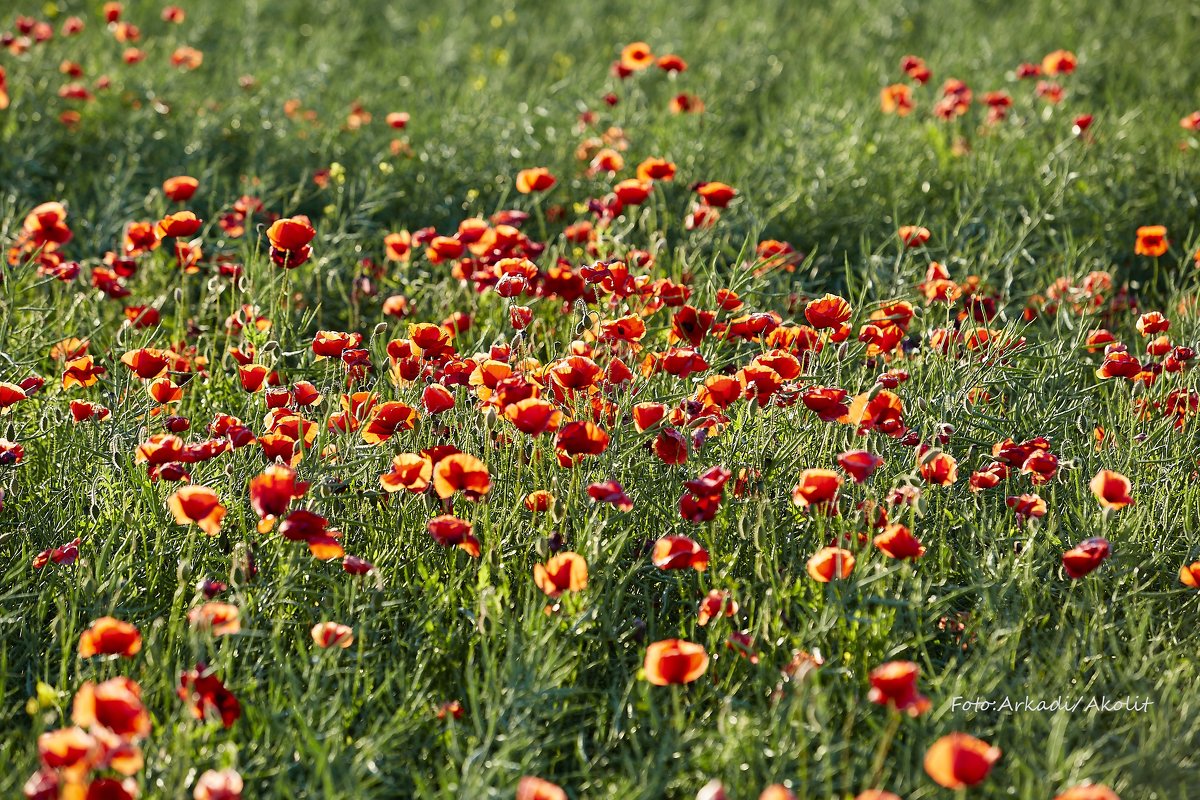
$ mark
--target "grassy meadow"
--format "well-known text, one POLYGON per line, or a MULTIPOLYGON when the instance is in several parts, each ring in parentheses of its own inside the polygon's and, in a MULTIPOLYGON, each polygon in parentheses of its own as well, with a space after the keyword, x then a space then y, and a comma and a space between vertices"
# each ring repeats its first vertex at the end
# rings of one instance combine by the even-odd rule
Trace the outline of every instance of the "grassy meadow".
POLYGON ((0 403, 0 796, 45 798, 838 798, 1056 798, 1188 798, 1199 766, 1200 393, 1194 368, 1200 330, 1199 8, 1187 3, 942 0, 491 2, 184 0, 176 13, 160 2, 12 1, 0 15, 0 403), (876 668, 896 661, 910 670, 889 683, 876 668), (178 175, 194 178, 193 193, 163 187, 178 175))

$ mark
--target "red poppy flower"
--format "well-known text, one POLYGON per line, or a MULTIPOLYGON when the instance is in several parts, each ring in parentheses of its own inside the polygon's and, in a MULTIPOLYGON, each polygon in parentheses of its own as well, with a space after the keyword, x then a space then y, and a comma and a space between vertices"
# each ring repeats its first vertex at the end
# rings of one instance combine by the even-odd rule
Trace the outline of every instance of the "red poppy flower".
POLYGON ((1077 63, 1076 54, 1066 50, 1056 50, 1046 55, 1043 59, 1041 66, 1041 73, 1050 76, 1060 74, 1070 74, 1075 70, 1077 63))
POLYGON ((72 708, 72 720, 75 725, 85 729, 94 726, 105 728, 120 737, 133 740, 144 738, 150 733, 151 727, 150 717, 141 699, 141 690, 137 683, 126 677, 116 677, 97 684, 91 681, 84 683, 76 694, 72 708))
POLYGON ((792 499, 794 504, 803 508, 817 507, 832 510, 836 508, 836 500, 838 492, 843 482, 842 478, 834 470, 814 468, 805 470, 800 474, 798 482, 792 489, 792 499))
POLYGON ((922 479, 931 484, 945 486, 952 484, 957 480, 957 461, 950 455, 933 447, 922 452, 918 451, 918 459, 919 471, 922 479))
POLYGON ((673 162, 659 158, 652 157, 646 159, 637 166, 637 176, 640 181, 655 180, 671 181, 674 177, 676 172, 676 166, 673 162))
POLYGON ((567 800, 567 795, 558 785, 537 777, 528 775, 521 777, 516 790, 515 800, 567 800))
POLYGON ((167 498, 168 506, 178 524, 197 524, 207 535, 214 536, 219 534, 222 521, 226 513, 226 508, 220 503, 216 492, 209 487, 198 485, 188 485, 181 488, 167 498))
POLYGON ((914 109, 915 105, 913 100, 911 87, 902 83, 895 83, 880 89, 880 106, 883 113, 888 114, 894 113, 901 117, 907 116, 914 109))
POLYGON ((702 645, 679 639, 669 639, 656 642, 648 646, 645 656, 643 669, 646 678, 651 684, 659 686, 688 684, 696 680, 706 672, 709 659, 702 645))
POLYGON ((96 619, 82 634, 79 643, 79 656, 86 659, 98 655, 116 655, 128 658, 137 654, 142 648, 142 637, 136 626, 109 616, 96 619))
POLYGON ((697 618, 697 624, 704 628, 712 619, 724 616, 731 617, 738 613, 739 605, 733 600, 728 591, 712 589, 700 603, 697 618))
POLYGON ((1120 473, 1109 470, 1102 470, 1089 482, 1089 487, 1103 509, 1119 510, 1135 502, 1130 495, 1131 483, 1129 479, 1120 473))
POLYGON ((827 583, 837 579, 847 579, 852 574, 856 561, 855 557, 849 550, 835 547, 824 547, 807 560, 806 570, 810 577, 819 582, 827 583))
POLYGON ((414 429, 417 417, 416 411, 403 403, 397 402, 387 402, 375 407, 367 421, 361 428, 361 437, 369 444, 379 444, 389 439, 396 434, 414 429))
POLYGON ((206 632, 214 636, 222 636, 236 634, 241 630, 240 619, 240 610, 233 604, 216 601, 211 601, 191 609, 188 614, 188 621, 194 629, 206 632))
POLYGON ((931 237, 931 232, 926 228, 917 226, 908 225, 902 226, 898 229, 898 235, 906 247, 910 248, 914 248, 922 246, 928 242, 931 237))
POLYGON ((655 543, 652 555, 652 563, 660 569, 667 570, 691 568, 701 572, 707 569, 709 562, 709 553, 696 542, 687 536, 677 535, 670 535, 658 539, 655 543))
POLYGON ((504 416, 519 430, 531 436, 537 436, 547 432, 557 430, 562 420, 562 413, 550 402, 537 398, 530 397, 504 407, 504 416))
POLYGON ((725 208, 738 194, 737 190, 726 184, 719 182, 703 182, 696 185, 695 190, 706 205, 717 208, 725 208))
POLYGON ((876 547, 890 557, 896 559, 915 559, 923 556, 926 550, 906 526, 899 524, 890 524, 873 539, 876 547))
POLYGON ((561 427, 556 436, 555 445, 556 449, 573 458, 581 456, 598 455, 604 452, 608 445, 610 439, 606 431, 589 421, 575 421, 561 427))
POLYGON ((272 528, 276 519, 285 515, 292 500, 301 498, 307 490, 309 484, 297 480, 296 472, 286 465, 271 465, 260 474, 252 478, 249 483, 249 495, 251 506, 260 519, 258 529, 260 533, 265 533, 272 528))
POLYGON ((1001 756, 1001 750, 965 733, 953 733, 939 739, 927 750, 924 760, 925 771, 937 784, 950 789, 960 789, 980 783, 986 778, 992 767, 1001 756))
POLYGON ((311 631, 311 636, 315 644, 319 647, 325 649, 336 646, 342 649, 346 649, 353 645, 355 640, 352 628, 340 623, 328 621, 314 625, 311 631))
POLYGON ((884 459, 865 450, 856 450, 842 453, 837 456, 838 463, 856 482, 861 484, 866 480, 884 463, 884 459))
POLYGON ((830 293, 821 298, 810 301, 805 308, 805 317, 812 326, 818 329, 839 329, 841 325, 850 319, 852 312, 850 304, 842 297, 830 293))
POLYGON ((187 175, 173 177, 166 180, 162 186, 163 191, 167 198, 173 202, 181 203, 189 200, 193 197, 199 186, 199 180, 187 175))
POLYGON ((203 664, 198 664, 195 669, 181 673, 177 695, 188 704, 189 709, 196 719, 203 720, 214 714, 228 730, 241 716, 241 705, 235 695, 227 689, 223 682, 203 664))
POLYGON ((557 180, 546 168, 538 167, 519 171, 516 178, 516 188, 519 193, 526 194, 545 191, 554 186, 557 180))
POLYGON ((891 661, 883 664, 871 671, 869 678, 871 687, 868 698, 871 702, 881 705, 889 705, 912 716, 918 716, 931 708, 931 702, 917 691, 917 681, 920 671, 916 663, 905 661, 891 661))
POLYGON ((627 512, 632 510, 633 504, 622 488, 621 484, 614 480, 592 483, 587 488, 587 494, 593 501, 611 504, 620 511, 627 512))
POLYGON ((101 376, 107 372, 105 367, 95 364, 91 355, 84 355, 68 362, 62 374, 62 388, 65 390, 76 386, 86 388, 96 384, 101 376))
POLYGON ((1062 563, 1068 575, 1073 579, 1081 578, 1099 567, 1102 562, 1108 558, 1111 552, 1111 546, 1107 539, 1096 537, 1082 541, 1073 548, 1065 552, 1062 557, 1062 563))
POLYGON ((1010 496, 1006 498, 1006 505, 1013 509, 1019 519, 1042 518, 1047 512, 1048 508, 1045 500, 1036 494, 1024 494, 1017 496, 1010 496))
POLYGON ((452 515, 443 515, 431 519, 427 525, 427 531, 436 543, 444 547, 457 547, 463 550, 473 557, 478 558, 481 552, 481 546, 479 540, 472 535, 472 526, 467 522, 452 515))
POLYGON ((580 592, 586 587, 588 580, 588 570, 586 560, 579 554, 567 551, 553 556, 544 564, 536 564, 534 568, 534 581, 538 588, 551 598, 556 598, 565 592, 580 592))
POLYGON ((203 222, 192 211, 180 211, 166 216, 158 222, 156 231, 159 238, 188 238, 195 235, 202 226, 203 222))

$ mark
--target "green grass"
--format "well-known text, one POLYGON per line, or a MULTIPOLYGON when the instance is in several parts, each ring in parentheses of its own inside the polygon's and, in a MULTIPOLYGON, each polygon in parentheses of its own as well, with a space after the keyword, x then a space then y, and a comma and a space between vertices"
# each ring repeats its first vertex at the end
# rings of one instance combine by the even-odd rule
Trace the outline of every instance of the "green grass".
MULTIPOLYGON (((139 781, 144 797, 187 798, 199 772, 236 766, 251 797, 511 797, 522 774, 556 781, 573 797, 690 797, 714 777, 737 799, 783 781, 801 797, 850 797, 874 785, 911 799, 949 797, 920 767, 926 747, 957 730, 1002 747, 1005 756, 970 796, 1047 798, 1083 780, 1107 783, 1124 798, 1185 798, 1198 765, 1196 592, 1178 582, 1179 567, 1200 558, 1197 429, 1136 412, 1135 401, 1197 387, 1194 373, 1165 374, 1151 387, 1097 379, 1085 336, 1102 325, 1144 357, 1138 312, 1166 312, 1174 344, 1197 345, 1197 139, 1178 120, 1195 109, 1200 13, 1188 4, 939 2, 510 2, 190 2, 183 26, 162 23, 158 4, 129 0, 125 16, 142 27, 146 62, 126 67, 95 3, 62 2, 24 13, 84 16, 85 32, 1 57, 13 103, 0 114, 0 236, 7 247, 38 202, 65 201, 82 275, 70 284, 39 276, 31 265, 5 266, 0 291, 0 382, 41 374, 47 387, 0 418, 0 435, 25 447, 23 462, 0 467, 0 794, 13 797, 37 766, 37 734, 70 724, 70 700, 82 683, 125 674, 140 683, 154 724, 139 781), (926 442, 947 422, 961 477, 952 487, 925 486, 921 509, 897 512, 929 550, 918 562, 893 562, 866 544, 850 580, 820 585, 805 574, 806 560, 833 537, 866 529, 854 504, 918 479, 913 448, 790 408, 730 407, 728 425, 680 466, 663 465, 628 421, 609 426, 611 446, 573 471, 555 466, 552 436, 530 440, 458 389, 456 410, 378 447, 324 429, 346 379, 337 360, 314 361, 309 345, 316 329, 361 331, 375 369, 357 388, 417 406, 421 387, 388 382, 386 343, 462 310, 474 323, 456 342, 464 357, 513 338, 505 299, 452 279, 448 265, 383 263, 382 236, 518 207, 534 215, 522 230, 549 245, 537 265, 597 260, 559 234, 614 182, 586 176, 576 146, 614 125, 630 140, 622 179, 649 155, 673 159, 679 175, 612 225, 602 255, 653 250, 653 277, 690 278, 696 307, 714 309, 716 289, 733 285, 748 305, 803 324, 803 300, 832 290, 853 303, 855 332, 879 303, 899 296, 918 307, 909 338, 923 342, 959 310, 925 303, 917 288, 931 259, 998 296, 996 328, 1028 339, 1005 359, 948 358, 925 348, 885 363, 856 341, 825 347, 798 382, 866 391, 886 368, 905 368, 905 421, 926 442), (250 336, 266 365, 321 388, 325 402, 301 412, 322 430, 297 470, 313 484, 303 505, 324 514, 378 574, 355 579, 275 533, 258 535, 245 486, 267 463, 254 446, 191 467, 193 482, 214 487, 229 510, 220 538, 175 524, 164 500, 177 486, 149 480, 134 451, 163 421, 119 356, 134 348, 187 342, 210 361, 178 405, 196 441, 217 412, 236 415, 261 434, 266 404, 240 387, 224 319, 243 303, 258 305, 274 327, 250 336), (179 273, 165 249, 143 258, 128 299, 115 303, 91 288, 89 272, 132 220, 155 220, 171 208, 157 187, 179 173, 198 177, 205 255, 228 254, 246 266, 243 282, 179 273), (483 543, 480 559, 434 544, 424 526, 442 508, 434 496, 382 495, 378 480, 393 455, 448 442, 488 463, 494 486, 484 503, 453 502, 483 543), (232 240, 215 223, 242 193, 283 215, 309 214, 317 231, 313 260, 287 275, 270 264, 259 228, 232 240), (839 518, 804 515, 789 500, 799 472, 861 446, 888 460, 865 486, 845 485, 839 518), (966 484, 998 440, 1048 436, 1062 468, 1041 488, 1022 476, 977 495, 966 484), (676 510, 683 483, 714 464, 762 472, 754 492, 725 499, 713 522, 692 526, 676 510), (243 717, 230 729, 193 719, 175 693, 180 671, 208 662, 242 701, 243 717), (899 722, 867 699, 869 670, 896 658, 918 662, 931 711, 899 722), (653 687, 639 675, 647 643, 669 637, 701 642, 712 658, 706 677, 686 687, 653 687), (1133 306, 1021 316, 1060 277, 1078 280, 1107 269, 1133 306), (590 585, 551 616, 531 575, 557 535, 589 561, 590 585), (954 698, 1054 697, 1150 698, 1146 712, 965 712, 954 698), (79 633, 106 613, 138 625, 145 645, 133 660, 80 660, 79 633), (204 576, 229 581, 243 631, 216 640, 187 624, 204 576), (923 55, 935 73, 910 117, 882 116, 877 98, 907 52, 923 55), (1048 106, 1011 71, 1060 47, 1080 56, 1062 105, 1048 106), (68 336, 84 337, 108 372, 95 387, 64 391, 49 347, 68 336), (654 69, 621 83, 607 72, 625 42, 683 55, 690 69, 673 79, 654 69), (729 182, 741 195, 713 229, 685 231, 692 182, 729 182), (647 545, 676 532, 695 537, 712 555, 706 573, 659 571, 647 545), (1096 573, 1072 582, 1059 564, 1063 550, 1103 534, 1114 554, 1096 573), (1130 476, 1136 505, 1106 516, 1087 487, 1102 467, 1130 476), (793 273, 742 270, 762 239, 785 239, 808 257, 793 273), (64 58, 114 82, 90 104, 58 99, 64 58), (929 116, 942 80, 953 75, 975 89, 976 108, 949 124, 929 116), (346 651, 314 649, 308 629, 326 619, 353 626, 357 642, 346 651), (730 589, 741 611, 699 628, 695 608, 709 588, 730 589), (588 501, 586 485, 615 477, 636 503, 628 515, 588 501), (1173 246, 1158 262, 1132 252, 1138 225, 1166 224, 1173 246), (546 165, 560 181, 541 201, 514 192, 517 170, 546 165), (1022 527, 1004 499, 1034 490, 1048 502, 1046 517, 1022 527), (1009 120, 987 127, 978 99, 1001 87, 1015 98, 1009 120), (81 537, 78 563, 33 570, 34 554, 81 537), (821 652, 826 664, 801 681, 780 674, 798 650, 821 652), (160 307, 161 326, 141 331, 123 325, 125 304, 160 307), (70 399, 104 403, 110 420, 72 424, 70 399), (180 73, 166 62, 181 43, 205 52, 200 69, 180 73), (666 104, 679 91, 702 97, 703 115, 672 115, 666 104), (897 226, 928 226, 929 246, 902 252, 897 226), (556 494, 553 513, 530 515, 521 499, 536 488, 556 494), (733 630, 753 635, 758 665, 725 648, 733 630), (401 322, 380 312, 389 294, 409 296, 415 313, 401 322), (364 257, 386 266, 368 294, 354 283, 364 257), (343 127, 355 99, 375 117, 357 132, 343 127), (319 189, 311 175, 337 162, 344 177, 319 189), (315 122, 283 114, 289 98, 318 113, 315 122), (1073 118, 1095 114, 1088 141, 1072 136, 1073 118), (461 720, 438 720, 439 704, 461 701, 461 720), (413 117, 402 133, 382 121, 394 109, 413 117), (252 545, 258 577, 236 568, 252 545), (56 119, 68 107, 82 113, 74 130, 56 119), (599 116, 585 133, 576 124, 585 107, 599 116), (1096 425, 1120 444, 1098 451, 1096 425), (405 138, 412 155, 391 155, 391 139, 405 138), (41 681, 58 694, 31 705, 41 681), (983 386, 997 403, 967 402, 983 386)), ((527 298, 536 320, 513 350, 550 363, 591 323, 626 310, 527 298)), ((639 377, 616 404, 683 401, 699 378, 639 377)), ((763 346, 707 338, 700 348, 715 370, 743 367, 763 346)), ((646 351, 666 349, 671 309, 647 317, 646 351)))

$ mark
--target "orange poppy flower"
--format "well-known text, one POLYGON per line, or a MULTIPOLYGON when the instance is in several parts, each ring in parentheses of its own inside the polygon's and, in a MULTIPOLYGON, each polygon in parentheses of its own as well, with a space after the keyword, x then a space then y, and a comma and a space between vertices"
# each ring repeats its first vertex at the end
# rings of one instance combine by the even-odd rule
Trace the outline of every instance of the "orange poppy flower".
POLYGON ((1081 578, 1098 568, 1102 562, 1108 558, 1111 552, 1110 541, 1099 536, 1082 541, 1073 548, 1065 552, 1062 557, 1062 563, 1069 577, 1073 579, 1081 578))
POLYGON ((214 536, 219 534, 222 521, 226 513, 226 508, 220 503, 216 492, 209 487, 198 485, 188 485, 181 488, 167 498, 168 506, 178 524, 197 524, 207 535, 214 536))
POLYGON ((1181 567, 1179 573, 1180 581, 1185 585, 1194 588, 1200 588, 1200 560, 1191 564, 1181 567))
POLYGON ((473 557, 478 558, 481 552, 481 546, 479 541, 472 533, 472 526, 465 521, 452 515, 443 515, 431 519, 427 524, 427 531, 436 543, 444 547, 457 547, 463 550, 473 557))
POLYGON ((843 481, 840 475, 829 469, 814 468, 805 470, 800 474, 798 482, 792 489, 792 499, 794 504, 802 508, 819 507, 825 507, 831 510, 836 507, 836 498, 843 481))
POLYGON ((927 750, 924 760, 925 771, 938 784, 949 789, 960 789, 980 783, 986 778, 992 767, 1001 756, 1001 750, 965 733, 953 733, 939 739, 927 750))
POLYGON ((842 297, 827 293, 824 297, 810 301, 805 308, 805 317, 812 326, 818 329, 837 329, 851 317, 852 311, 850 304, 842 297))
POLYGON ((68 362, 62 374, 62 388, 65 390, 75 386, 85 388, 96 384, 101 376, 107 372, 106 368, 95 364, 91 355, 84 355, 68 362))
POLYGON ((523 776, 518 783, 515 800, 567 800, 567 796, 564 790, 556 784, 534 776, 523 776))
POLYGON ((825 547, 815 553, 807 562, 806 569, 810 577, 819 582, 826 583, 836 579, 847 579, 851 574, 857 561, 850 551, 842 548, 832 547, 825 547))
POLYGON ((759 795, 758 800, 797 800, 796 795, 792 791, 782 784, 771 784, 765 788, 759 795))
POLYGON ((412 236, 407 230, 389 234, 384 239, 385 257, 388 261, 405 262, 410 260, 412 245, 412 236))
POLYGON ((317 646, 323 648, 337 647, 346 649, 353 645, 355 640, 352 628, 343 624, 327 621, 315 625, 311 630, 311 637, 317 646))
POLYGON ((1041 65, 1042 74, 1049 76, 1072 73, 1076 69, 1077 59, 1073 52, 1065 50, 1057 50, 1045 55, 1041 65))
POLYGON ((928 228, 910 225, 905 225, 898 228, 898 235, 905 246, 909 248, 914 248, 922 246, 928 242, 931 237, 931 233, 928 228))
POLYGON ((214 636, 219 636, 235 634, 241 630, 240 623, 240 610, 234 604, 212 601, 193 608, 188 613, 189 622, 194 629, 205 631, 214 636))
POLYGON ((537 436, 549 431, 557 430, 561 423, 563 414, 552 403, 538 398, 530 397, 508 405, 504 408, 504 417, 510 421, 517 429, 531 436, 537 436))
POLYGON ((588 580, 588 570, 586 560, 579 554, 567 551, 553 556, 543 565, 538 563, 534 567, 534 577, 535 585, 551 598, 557 598, 564 592, 580 592, 586 587, 588 580))
POLYGON ((1161 333, 1165 333, 1170 327, 1170 322, 1168 318, 1160 312, 1152 311, 1140 315, 1136 323, 1136 328, 1141 335, 1146 336, 1150 336, 1161 333))
POLYGON ((652 563, 660 569, 667 570, 692 568, 701 572, 707 569, 709 562, 709 553, 696 542, 687 536, 677 535, 670 535, 658 539, 655 543, 652 555, 652 563))
POLYGON ((220 771, 207 770, 198 777, 193 789, 193 800, 241 800, 244 787, 243 779, 236 770, 228 768, 220 771))
POLYGON ((625 69, 631 71, 638 71, 643 70, 654 64, 654 58, 651 48, 647 43, 638 41, 628 44, 622 50, 620 58, 620 65, 625 69))
POLYGON ((914 109, 914 102, 912 96, 912 89, 907 84, 897 83, 885 87, 880 90, 880 106, 883 113, 888 114, 894 113, 901 117, 907 116, 914 109))
POLYGON ((526 194, 545 191, 554 186, 557 180, 546 168, 538 167, 520 170, 516 178, 516 188, 519 193, 526 194))
POLYGON ((142 637, 136 626, 109 616, 95 619, 81 635, 79 643, 79 656, 86 659, 98 655, 119 655, 127 658, 136 655, 142 648, 142 637))
POLYGON ((638 180, 642 181, 661 180, 668 181, 673 180, 676 172, 676 165, 672 162, 662 158, 650 157, 639 164, 636 172, 638 180))
POLYGON ((697 624, 704 628, 711 620, 722 616, 731 617, 738 613, 739 605, 733 600, 728 591, 712 589, 700 603, 697 616, 697 624))
POLYGON ((1129 479, 1120 473, 1109 470, 1100 470, 1089 484, 1090 490, 1104 509, 1118 510, 1134 503, 1134 499, 1130 496, 1131 484, 1129 479))
POLYGON ((375 407, 367 421, 361 428, 361 435, 364 441, 370 444, 379 444, 399 433, 411 430, 415 427, 417 415, 415 410, 403 403, 397 402, 386 402, 375 407))
POLYGON ((83 684, 75 696, 72 709, 72 721, 81 728, 100 726, 125 739, 142 739, 150 733, 151 725, 150 718, 141 700, 141 690, 137 683, 126 677, 116 677, 97 684, 90 681, 83 684))
POLYGON ((932 448, 923 453, 918 451, 919 472, 923 480, 931 484, 945 486, 952 484, 957 480, 957 462, 954 457, 936 448, 932 448))
POLYGON ((148 392, 151 398, 160 404, 166 404, 179 402, 182 398, 183 394, 183 390, 168 378, 164 377, 152 382, 148 387, 148 392))
POLYGON ((886 790, 876 789, 867 789, 855 796, 854 800, 903 800, 899 796, 892 792, 886 790))
POLYGON ((456 453, 439 460, 433 470, 433 486, 440 499, 448 499, 457 492, 462 491, 468 500, 478 501, 491 490, 491 481, 488 469, 482 461, 474 456, 463 453, 456 453))
POLYGON ((918 716, 931 708, 931 702, 917 691, 917 681, 920 671, 917 664, 907 661, 893 661, 882 664, 871 671, 869 678, 871 686, 868 698, 871 702, 881 705, 889 705, 914 717, 918 716))
POLYGON ((1053 800, 1120 800, 1119 796, 1107 785, 1086 783, 1071 787, 1056 796, 1053 800))
POLYGON ((890 524, 881 533, 874 538, 874 543, 876 547, 890 557, 896 559, 915 559, 923 556, 926 550, 906 526, 899 524, 890 524))
POLYGON ((866 392, 853 397, 845 414, 838 418, 839 422, 856 425, 859 433, 877 429, 889 435, 902 435, 904 430, 903 416, 903 403, 899 396, 887 390, 881 390, 877 392, 866 392))
POLYGON ((202 226, 203 222, 192 211, 180 211, 166 216, 157 223, 156 231, 158 238, 188 238, 196 234, 202 226))
POLYGON ((403 453, 394 457, 390 471, 381 475, 379 479, 382 487, 386 492, 393 493, 403 489, 413 493, 420 493, 426 490, 430 484, 433 473, 433 465, 429 458, 421 455, 410 453, 403 453))
POLYGON ((550 491, 544 490, 537 490, 527 494, 523 500, 523 504, 528 511, 535 513, 543 513, 549 510, 554 502, 554 496, 550 491))
POLYGON ((1135 254, 1153 257, 1159 257, 1166 253, 1170 244, 1166 237, 1167 233, 1166 227, 1161 225, 1140 226, 1136 233, 1135 254))
POLYGON ((643 666, 645 677, 651 684, 659 686, 688 684, 696 680, 706 672, 709 659, 702 645, 679 639, 669 639, 650 644, 647 649, 643 666))

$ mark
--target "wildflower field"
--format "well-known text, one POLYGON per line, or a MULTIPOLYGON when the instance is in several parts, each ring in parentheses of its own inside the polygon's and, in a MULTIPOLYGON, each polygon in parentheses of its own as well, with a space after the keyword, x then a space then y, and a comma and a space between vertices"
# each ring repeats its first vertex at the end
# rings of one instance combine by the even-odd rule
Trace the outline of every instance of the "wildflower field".
POLYGON ((1197 93, 1200 8, 1185 2, 940 0, 493 2, 189 0, 183 3, 5 0, 0 18, 0 796, 66 800, 294 798, 622 798, 913 800, 959 797, 1130 800, 1192 796, 1200 748, 1200 421, 1200 97, 1197 93))

